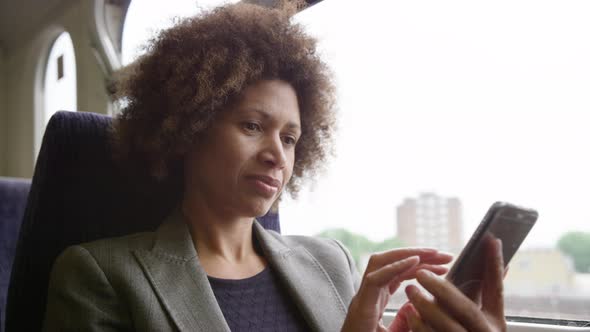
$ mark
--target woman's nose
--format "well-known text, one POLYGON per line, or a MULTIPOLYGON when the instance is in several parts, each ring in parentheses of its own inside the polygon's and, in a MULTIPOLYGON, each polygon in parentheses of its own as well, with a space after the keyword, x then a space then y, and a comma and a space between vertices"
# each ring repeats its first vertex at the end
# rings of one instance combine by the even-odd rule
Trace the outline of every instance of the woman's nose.
POLYGON ((266 164, 274 168, 283 169, 286 165, 287 160, 283 144, 280 137, 276 137, 268 140, 268 142, 260 154, 261 161, 266 164))

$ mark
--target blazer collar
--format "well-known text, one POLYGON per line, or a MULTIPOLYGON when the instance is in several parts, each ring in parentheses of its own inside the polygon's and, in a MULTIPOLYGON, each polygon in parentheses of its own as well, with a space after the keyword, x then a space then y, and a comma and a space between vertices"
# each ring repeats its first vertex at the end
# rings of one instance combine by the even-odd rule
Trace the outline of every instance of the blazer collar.
POLYGON ((330 277, 318 261, 302 246, 288 246, 277 232, 265 230, 259 223, 254 222, 254 232, 270 265, 284 283, 291 297, 301 311, 311 329, 317 331, 340 331, 347 313, 347 309, 330 277))
MULTIPOLYGON (((151 250, 136 251, 134 253, 161 302, 180 331, 219 331, 230 332, 229 327, 216 300, 206 274, 199 261, 191 236, 180 209, 176 209, 157 230, 154 245, 151 250)), ((255 220, 253 231, 270 266, 280 277, 287 289, 288 293, 301 311, 311 329, 318 331, 339 331, 346 315, 346 309, 330 278, 322 267, 308 251, 302 247, 298 246, 292 248, 285 243, 277 233, 266 230, 255 220)))
POLYGON ((194 331, 203 332, 213 331, 230 332, 210 285, 206 273, 200 264, 191 236, 180 209, 176 209, 156 231, 154 245, 151 250, 136 250, 134 254, 151 284, 157 296, 179 331, 184 332, 194 331))

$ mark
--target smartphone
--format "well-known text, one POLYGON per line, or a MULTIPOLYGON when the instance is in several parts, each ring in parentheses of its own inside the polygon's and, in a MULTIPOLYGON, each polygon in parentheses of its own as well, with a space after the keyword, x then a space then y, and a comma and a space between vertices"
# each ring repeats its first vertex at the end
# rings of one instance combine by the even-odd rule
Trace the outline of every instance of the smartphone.
POLYGON ((536 222, 538 215, 537 211, 521 207, 505 202, 495 202, 490 208, 453 265, 446 278, 466 294, 473 291, 473 287, 478 287, 483 278, 484 268, 483 264, 486 260, 484 241, 486 237, 492 235, 493 237, 501 239, 502 243, 504 263, 505 268, 521 244, 536 222))

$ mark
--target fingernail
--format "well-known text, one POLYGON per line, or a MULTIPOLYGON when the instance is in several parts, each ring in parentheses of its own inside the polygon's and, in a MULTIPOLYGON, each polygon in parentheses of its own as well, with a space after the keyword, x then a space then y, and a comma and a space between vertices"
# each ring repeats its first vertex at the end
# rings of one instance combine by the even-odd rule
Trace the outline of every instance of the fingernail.
POLYGON ((403 262, 407 262, 413 260, 417 260, 418 262, 420 261, 420 257, 416 255, 412 256, 406 258, 401 261, 403 262))
POLYGON ((437 254, 440 252, 436 249, 430 248, 423 248, 420 253, 421 256, 432 256, 437 254))
POLYGON ((437 277, 435 275, 435 274, 430 271, 425 269, 421 269, 416 272, 416 275, 419 277, 430 279, 437 277))
POLYGON ((438 253, 439 256, 443 256, 452 258, 455 256, 451 253, 445 252, 442 252, 442 251, 438 253))
POLYGON ((410 285, 405 288, 406 295, 410 298, 411 298, 415 297, 419 292, 419 290, 416 286, 410 285))

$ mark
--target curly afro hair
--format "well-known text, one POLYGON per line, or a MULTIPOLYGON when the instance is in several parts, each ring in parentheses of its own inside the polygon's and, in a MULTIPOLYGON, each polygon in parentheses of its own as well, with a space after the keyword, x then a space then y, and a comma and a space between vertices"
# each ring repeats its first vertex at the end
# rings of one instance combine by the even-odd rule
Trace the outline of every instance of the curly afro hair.
POLYGON ((275 9, 244 3, 226 5, 180 21, 173 27, 163 31, 148 43, 145 55, 115 75, 113 90, 114 97, 127 105, 113 123, 114 141, 117 154, 133 170, 144 170, 157 179, 176 178, 181 182, 183 156, 223 110, 236 100, 247 86, 263 79, 281 79, 291 84, 296 92, 300 109, 302 135, 296 147, 293 175, 286 188, 289 193, 296 195, 303 179, 315 177, 332 151, 335 119, 335 93, 330 71, 316 51, 316 41, 305 33, 303 27, 290 20, 300 4, 291 2, 275 9))

